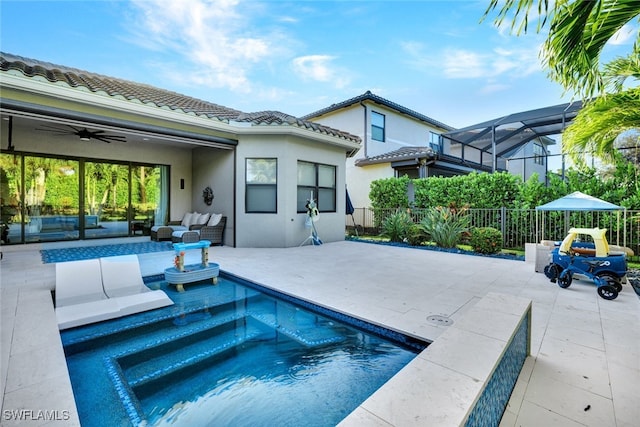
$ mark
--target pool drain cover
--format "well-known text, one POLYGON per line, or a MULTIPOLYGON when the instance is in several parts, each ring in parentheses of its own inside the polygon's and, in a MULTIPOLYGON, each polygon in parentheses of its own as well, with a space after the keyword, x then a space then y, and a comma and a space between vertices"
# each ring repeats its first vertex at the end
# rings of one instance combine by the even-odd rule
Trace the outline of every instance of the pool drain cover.
POLYGON ((453 324, 453 320, 448 317, 439 315, 431 315, 433 316, 428 316, 426 320, 430 323, 439 326, 448 326, 452 324, 453 324))

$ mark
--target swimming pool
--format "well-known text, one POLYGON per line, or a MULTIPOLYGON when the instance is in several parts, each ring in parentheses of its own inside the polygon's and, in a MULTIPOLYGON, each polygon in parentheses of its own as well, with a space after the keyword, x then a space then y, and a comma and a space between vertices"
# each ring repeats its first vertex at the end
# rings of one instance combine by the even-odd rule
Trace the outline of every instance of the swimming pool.
POLYGON ((346 416, 426 347, 425 343, 294 298, 222 272, 218 284, 191 284, 185 293, 178 293, 158 277, 147 280, 150 287, 160 287, 176 302, 174 306, 115 320, 65 331, 61 334, 81 424, 89 426, 170 425, 333 426, 346 416))

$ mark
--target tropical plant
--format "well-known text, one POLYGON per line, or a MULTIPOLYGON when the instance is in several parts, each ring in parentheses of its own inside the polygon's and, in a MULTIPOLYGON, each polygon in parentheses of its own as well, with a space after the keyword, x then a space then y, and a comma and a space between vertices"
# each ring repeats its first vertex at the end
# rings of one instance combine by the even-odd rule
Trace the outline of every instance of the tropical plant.
MULTIPOLYGON (((529 26, 529 18, 539 17, 536 29, 539 33, 548 23, 549 33, 542 50, 543 64, 549 68, 550 77, 561 84, 567 90, 580 94, 584 100, 604 92, 606 82, 600 66, 600 57, 604 47, 616 34, 620 29, 640 15, 640 2, 636 0, 557 0, 553 2, 546 0, 538 0, 534 10, 535 0, 491 0, 482 20, 501 6, 494 23, 500 27, 506 20, 511 19, 511 32, 517 34, 526 33, 529 26)), ((640 32, 636 37, 635 54, 640 40, 640 32)))
POLYGON ((444 248, 454 248, 460 243, 464 233, 468 231, 470 224, 470 218, 467 214, 468 208, 459 209, 440 206, 428 209, 425 215, 419 224, 426 236, 437 245, 444 248))
POLYGON ((502 239, 503 241, 502 233, 497 229, 490 227, 476 227, 471 230, 469 243, 474 251, 483 254, 494 254, 500 252, 502 248, 502 239))
POLYGON ((409 237, 411 229, 414 224, 412 219, 408 212, 401 210, 399 210, 383 219, 381 236, 389 238, 391 242, 402 242, 409 237))
MULTIPOLYGON (((537 10, 533 10, 534 0, 505 0, 494 22, 501 26, 506 18, 512 17, 511 31, 517 34, 527 31, 530 12, 539 16, 537 32, 549 22, 549 34, 541 52, 543 63, 549 70, 550 77, 561 84, 568 91, 581 95, 585 105, 563 136, 563 149, 580 166, 584 166, 584 153, 589 152, 606 161, 611 161, 615 148, 614 142, 620 134, 630 129, 637 129, 640 122, 640 102, 638 89, 624 90, 625 82, 630 78, 640 79, 640 32, 636 31, 635 43, 630 56, 616 59, 601 67, 601 54, 605 45, 624 27, 640 15, 640 0, 558 0, 554 2, 538 0, 537 10), (609 89, 613 94, 606 94, 609 89)), ((498 7, 500 0, 491 0, 483 19, 498 7)))

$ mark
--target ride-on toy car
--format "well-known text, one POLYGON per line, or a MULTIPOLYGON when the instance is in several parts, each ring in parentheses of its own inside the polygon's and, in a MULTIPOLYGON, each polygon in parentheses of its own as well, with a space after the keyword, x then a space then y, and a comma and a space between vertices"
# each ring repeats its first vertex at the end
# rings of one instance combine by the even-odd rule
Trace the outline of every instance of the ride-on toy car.
POLYGON ((571 228, 562 243, 551 252, 552 259, 550 264, 546 266, 544 270, 545 274, 553 283, 557 282, 562 289, 571 286, 574 273, 584 276, 596 283, 598 295, 605 299, 611 300, 616 298, 622 289, 622 279, 627 273, 627 260, 624 253, 616 254, 610 254, 605 234, 607 229, 571 228), (577 240, 579 236, 591 237, 591 241, 577 240))

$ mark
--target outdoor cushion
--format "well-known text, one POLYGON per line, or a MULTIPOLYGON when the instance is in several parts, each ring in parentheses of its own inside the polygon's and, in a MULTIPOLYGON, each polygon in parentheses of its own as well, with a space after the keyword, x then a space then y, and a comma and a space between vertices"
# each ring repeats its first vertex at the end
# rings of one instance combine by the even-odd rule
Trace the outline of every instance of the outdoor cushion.
POLYGON ((219 223, 222 218, 223 215, 221 214, 217 214, 213 213, 215 214, 211 214, 210 218, 207 224, 207 226, 215 226, 219 223))
POLYGON ((189 212, 186 212, 181 222, 181 225, 187 228, 191 225, 191 221, 193 216, 193 213, 189 212))
POLYGON ((210 213, 205 213, 201 215, 196 224, 201 225, 207 224, 207 223, 210 218, 210 213))

